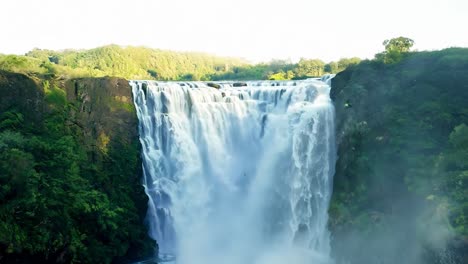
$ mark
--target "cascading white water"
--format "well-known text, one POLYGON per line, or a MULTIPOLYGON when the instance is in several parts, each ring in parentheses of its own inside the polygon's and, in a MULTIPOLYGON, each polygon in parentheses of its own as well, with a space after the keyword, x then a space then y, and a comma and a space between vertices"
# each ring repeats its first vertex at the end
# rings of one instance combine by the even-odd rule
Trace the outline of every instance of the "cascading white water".
POLYGON ((329 263, 329 234, 326 227, 328 217, 327 211, 332 191, 332 179, 335 161, 334 130, 334 109, 329 97, 330 87, 326 78, 301 81, 277 82, 248 82, 246 87, 232 87, 232 83, 221 83, 221 89, 212 88, 201 82, 182 83, 146 81, 132 81, 134 99, 140 124, 140 139, 143 149, 144 186, 149 198, 147 218, 150 236, 158 241, 161 253, 177 254, 177 264, 219 264, 329 263))

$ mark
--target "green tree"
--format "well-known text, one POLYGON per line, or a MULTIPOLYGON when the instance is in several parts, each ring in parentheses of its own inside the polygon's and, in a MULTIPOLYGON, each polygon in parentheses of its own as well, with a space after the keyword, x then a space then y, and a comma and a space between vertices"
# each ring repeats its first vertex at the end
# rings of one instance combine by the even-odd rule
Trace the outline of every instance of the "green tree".
POLYGON ((411 38, 399 37, 384 41, 383 44, 385 47, 385 51, 376 55, 376 59, 388 64, 389 63, 395 63, 399 61, 404 58, 414 44, 414 42, 411 38))
POLYGON ((324 67, 324 71, 327 73, 337 73, 338 71, 338 63, 336 62, 331 62, 327 64, 324 67))
POLYGON ((286 80, 287 78, 286 73, 283 71, 278 72, 273 74, 270 74, 268 78, 270 80, 286 80))
POLYGON ((414 42, 412 39, 400 36, 400 37, 387 40, 384 41, 383 44, 385 47, 386 52, 390 53, 393 52, 400 52, 398 53, 408 52, 414 44, 414 42))
POLYGON ((318 77, 322 75, 323 75, 324 71, 325 64, 323 61, 316 59, 306 60, 308 59, 301 59, 299 62, 295 71, 297 77, 303 77, 301 78, 308 77, 318 77))
POLYGON ((357 57, 354 57, 350 58, 341 58, 337 63, 337 72, 340 72, 344 70, 350 66, 353 65, 359 64, 361 60, 361 59, 357 57))

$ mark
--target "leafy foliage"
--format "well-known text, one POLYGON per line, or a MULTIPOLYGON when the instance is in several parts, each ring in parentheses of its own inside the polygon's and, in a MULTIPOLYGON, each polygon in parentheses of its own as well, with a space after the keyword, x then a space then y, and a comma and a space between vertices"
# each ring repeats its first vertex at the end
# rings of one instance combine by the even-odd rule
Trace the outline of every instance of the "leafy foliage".
POLYGON ((384 41, 383 44, 385 47, 385 51, 376 55, 376 58, 385 62, 386 63, 394 63, 398 62, 404 58, 408 53, 414 44, 414 42, 411 38, 399 37, 384 41))
POLYGON ((108 76, 114 76, 129 79, 181 80, 186 79, 201 80, 205 78, 209 75, 218 72, 223 72, 230 67, 246 65, 246 62, 239 59, 217 57, 201 53, 182 53, 152 49, 141 47, 129 47, 123 48, 116 45, 110 45, 94 49, 81 51, 69 50, 62 52, 36 49, 26 54, 26 56, 38 59, 47 63, 52 63, 57 69, 66 73, 72 76, 91 76, 95 77, 108 76))
MULTIPOLYGON (((60 83, 50 78, 35 88, 45 91, 40 97, 35 99, 31 104, 46 104, 46 112, 38 122, 31 124, 22 121, 29 113, 11 109, 0 113, 0 259, 2 263, 32 262, 65 263, 108 263, 120 256, 129 255, 138 256, 152 251, 153 244, 146 235, 142 218, 144 214, 140 207, 146 204, 139 182, 140 162, 138 158, 138 142, 119 142, 118 138, 108 143, 106 150, 99 149, 90 153, 83 143, 83 129, 78 126, 73 118, 77 106, 67 101, 65 91, 59 87, 60 83), (103 156, 102 162, 92 161, 95 156, 103 156)), ((0 85, 0 89, 16 89, 5 86, 0 85)))
MULTIPOLYGON (((468 49, 452 48, 434 52, 407 53, 399 62, 388 64, 381 60, 365 61, 340 73, 332 81, 332 98, 336 105, 339 146, 333 197, 330 212, 330 228, 338 236, 335 249, 348 237, 352 238, 350 243, 362 248, 362 243, 380 245, 387 243, 374 251, 376 258, 373 262, 382 261, 394 251, 393 261, 404 255, 408 257, 408 263, 417 263, 409 256, 444 243, 449 236, 467 237, 468 195, 467 191, 468 143, 468 85, 468 49), (349 232, 357 232, 352 237, 349 232)), ((343 247, 341 253, 347 255, 352 263, 368 262, 370 257, 366 252, 347 252, 343 247)))
POLYGON ((317 59, 302 59, 297 63, 280 60, 273 60, 269 63, 261 63, 253 66, 241 59, 234 58, 218 57, 202 53, 188 52, 178 52, 166 51, 141 47, 127 47, 123 48, 116 45, 110 45, 88 50, 67 50, 59 52, 50 50, 35 49, 22 56, 11 55, 0 57, 0 69, 17 72, 40 74, 46 76, 53 76, 62 75, 68 77, 93 77, 112 76, 131 79, 179 80, 183 81, 232 80, 248 80, 261 79, 282 80, 301 79, 320 76, 324 73, 337 73, 354 64, 359 63, 359 58, 342 59, 327 64, 317 59))
POLYGON ((306 77, 318 77, 323 75, 325 63, 323 61, 319 60, 309 60, 301 59, 298 64, 296 69, 295 70, 297 76, 306 77))
POLYGON ((411 39, 404 37, 397 37, 399 38, 395 38, 388 40, 384 40, 383 44, 385 47, 386 52, 401 52, 399 53, 405 52, 409 52, 410 48, 414 45, 414 41, 411 39))
POLYGON ((449 136, 449 145, 447 151, 440 156, 438 161, 439 173, 443 174, 445 180, 442 183, 442 189, 448 191, 448 195, 450 200, 451 221, 457 232, 468 236, 468 152, 468 126, 465 124, 457 125, 449 136))

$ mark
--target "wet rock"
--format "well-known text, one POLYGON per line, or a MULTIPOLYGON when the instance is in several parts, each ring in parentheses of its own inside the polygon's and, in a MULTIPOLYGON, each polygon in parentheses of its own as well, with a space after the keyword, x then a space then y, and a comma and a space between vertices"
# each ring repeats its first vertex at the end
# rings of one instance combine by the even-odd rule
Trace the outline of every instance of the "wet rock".
POLYGON ((233 87, 243 87, 247 86, 247 83, 241 82, 235 82, 237 83, 233 83, 233 87))
POLYGON ((208 83, 207 82, 207 86, 218 89, 222 88, 221 87, 221 85, 214 83, 210 83, 212 82, 208 83))

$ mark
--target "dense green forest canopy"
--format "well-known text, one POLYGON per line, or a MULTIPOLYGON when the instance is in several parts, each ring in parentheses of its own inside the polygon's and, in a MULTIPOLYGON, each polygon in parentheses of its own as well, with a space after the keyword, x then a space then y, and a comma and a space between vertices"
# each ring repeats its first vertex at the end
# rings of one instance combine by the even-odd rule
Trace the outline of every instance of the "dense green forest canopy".
POLYGON ((26 73, 36 73, 48 75, 58 75, 70 77, 97 77, 110 76, 131 79, 178 80, 190 81, 195 80, 241 80, 264 79, 281 80, 300 79, 320 76, 326 73, 336 73, 343 70, 350 65, 359 63, 360 58, 345 58, 335 62, 326 63, 317 59, 302 59, 297 63, 281 60, 274 60, 269 63, 263 63, 255 65, 250 64, 245 60, 239 58, 219 57, 203 53, 167 51, 142 47, 122 47, 115 45, 110 45, 89 50, 72 50, 58 51, 34 49, 23 56, 11 55, 0 55, 0 69, 10 71, 26 73))

